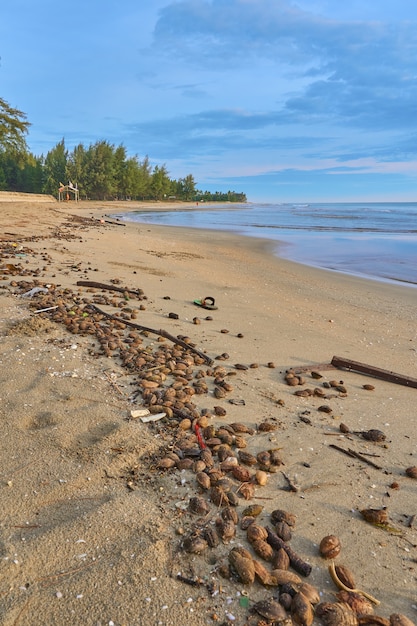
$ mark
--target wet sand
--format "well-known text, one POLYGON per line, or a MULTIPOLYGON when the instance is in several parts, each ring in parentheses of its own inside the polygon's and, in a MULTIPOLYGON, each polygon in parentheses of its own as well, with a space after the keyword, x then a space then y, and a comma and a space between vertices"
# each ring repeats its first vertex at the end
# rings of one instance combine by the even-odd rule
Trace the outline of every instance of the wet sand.
MULTIPOLYGON (((244 436, 250 453, 278 447, 284 463, 250 501, 239 499, 238 515, 252 502, 264 506, 258 522, 269 526, 271 511, 280 508, 296 514, 297 520, 290 546, 313 566, 308 580, 319 589, 323 602, 332 600, 337 590, 317 546, 325 535, 336 534, 343 548, 336 560, 354 571, 357 585, 382 601, 375 611, 385 617, 397 612, 416 620, 417 531, 414 523, 416 483, 404 470, 417 464, 414 408, 417 389, 342 370, 322 370, 319 382, 305 372, 305 388, 323 387, 323 382, 342 379, 348 393, 329 393, 332 398, 298 397, 283 379, 286 369, 329 363, 334 355, 415 377, 416 365, 415 290, 314 269, 273 257, 268 242, 224 233, 133 224, 114 225, 108 214, 129 210, 131 203, 64 203, 3 202, 0 206, 2 249, 0 290, 2 345, 1 417, 2 425, 0 486, 3 510, 0 541, 2 576, 0 607, 1 624, 35 625, 41 620, 49 624, 173 624, 255 623, 240 593, 249 594, 249 604, 273 596, 276 591, 221 578, 218 571, 234 545, 249 545, 239 525, 233 541, 191 556, 181 545, 199 518, 184 510, 191 496, 201 495, 210 507, 204 523, 213 524, 220 513, 198 486, 192 470, 159 470, 159 460, 178 438, 177 420, 145 424, 128 416, 141 405, 137 372, 127 371, 118 358, 101 353, 94 336, 69 333, 65 326, 34 312, 46 294, 23 298, 23 282, 70 290, 76 301, 92 299, 93 291, 75 284, 81 279, 143 290, 146 299, 127 301, 135 323, 186 338, 225 369, 233 388, 224 398, 215 398, 212 377, 207 377, 208 393, 192 397, 198 411, 214 415, 208 419, 216 426, 238 422, 253 428, 256 434, 244 436), (365 522, 359 510, 386 507, 390 524, 383 529, 365 522), (379 428, 387 436, 382 444, 366 440, 358 432, 379 428), (219 309, 211 312, 194 306, 194 298, 213 297, 219 309), (339 451, 330 444, 357 451, 381 469, 339 451), (179 571, 187 578, 197 577, 203 584, 195 587, 175 578, 179 571), (277 428, 270 432, 257 432, 258 424, 267 421, 277 428), (223 407, 226 416, 215 416, 214 406, 223 407), (317 410, 322 404, 330 405, 331 414, 317 410), (351 433, 341 433, 340 424, 347 425, 351 433), (221 362, 215 358, 226 352, 229 358, 221 362), (371 392, 362 388, 367 382, 376 388, 371 392), (298 490, 290 491, 288 478, 298 490)), ((119 314, 123 304, 121 294, 113 294, 120 306, 102 305, 107 312, 119 314)))

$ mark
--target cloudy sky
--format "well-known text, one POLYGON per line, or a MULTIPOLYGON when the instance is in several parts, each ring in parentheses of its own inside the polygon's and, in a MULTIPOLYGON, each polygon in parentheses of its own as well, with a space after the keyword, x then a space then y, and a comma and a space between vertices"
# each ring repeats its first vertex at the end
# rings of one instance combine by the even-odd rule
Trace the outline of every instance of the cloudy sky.
POLYGON ((250 201, 417 200, 417 2, 413 0, 36 0, 2 0, 0 10, 0 97, 26 113, 31 126, 28 141, 31 152, 44 155, 64 137, 67 148, 102 140, 126 147, 129 155, 148 156, 152 165, 165 164, 173 179, 193 174, 199 189, 244 191, 250 201))

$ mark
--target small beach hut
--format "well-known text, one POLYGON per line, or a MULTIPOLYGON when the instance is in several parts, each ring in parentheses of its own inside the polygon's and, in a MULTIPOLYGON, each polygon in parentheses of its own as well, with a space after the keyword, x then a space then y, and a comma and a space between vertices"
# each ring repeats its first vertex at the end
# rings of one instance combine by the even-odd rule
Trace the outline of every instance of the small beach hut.
POLYGON ((58 198, 59 202, 73 200, 79 202, 79 191, 76 184, 74 185, 69 181, 67 185, 61 183, 58 192, 58 198))

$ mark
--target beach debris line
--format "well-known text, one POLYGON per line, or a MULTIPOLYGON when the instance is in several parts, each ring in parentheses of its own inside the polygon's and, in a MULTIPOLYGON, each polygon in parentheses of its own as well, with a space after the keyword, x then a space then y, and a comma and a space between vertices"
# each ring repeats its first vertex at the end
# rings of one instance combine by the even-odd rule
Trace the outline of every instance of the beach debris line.
POLYGON ((206 354, 197 349, 189 343, 178 337, 175 337, 163 329, 156 330, 121 318, 115 315, 106 312, 95 305, 91 303, 90 307, 95 311, 111 319, 142 331, 155 334, 167 339, 195 353, 207 363, 210 365, 213 363, 213 359, 206 354))

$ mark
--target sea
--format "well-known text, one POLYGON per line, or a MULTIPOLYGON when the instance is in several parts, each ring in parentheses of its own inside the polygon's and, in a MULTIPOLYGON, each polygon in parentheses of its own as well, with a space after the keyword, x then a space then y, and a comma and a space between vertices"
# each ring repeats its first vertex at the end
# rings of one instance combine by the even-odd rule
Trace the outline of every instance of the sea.
POLYGON ((277 243, 273 250, 277 256, 298 262, 306 265, 380 281, 399 283, 412 288, 417 286, 417 203, 404 202, 398 203, 387 202, 381 203, 356 202, 352 203, 280 203, 202 204, 190 210, 175 209, 171 211, 142 210, 114 216, 124 220, 151 224, 226 231, 250 237, 263 238, 277 243))

